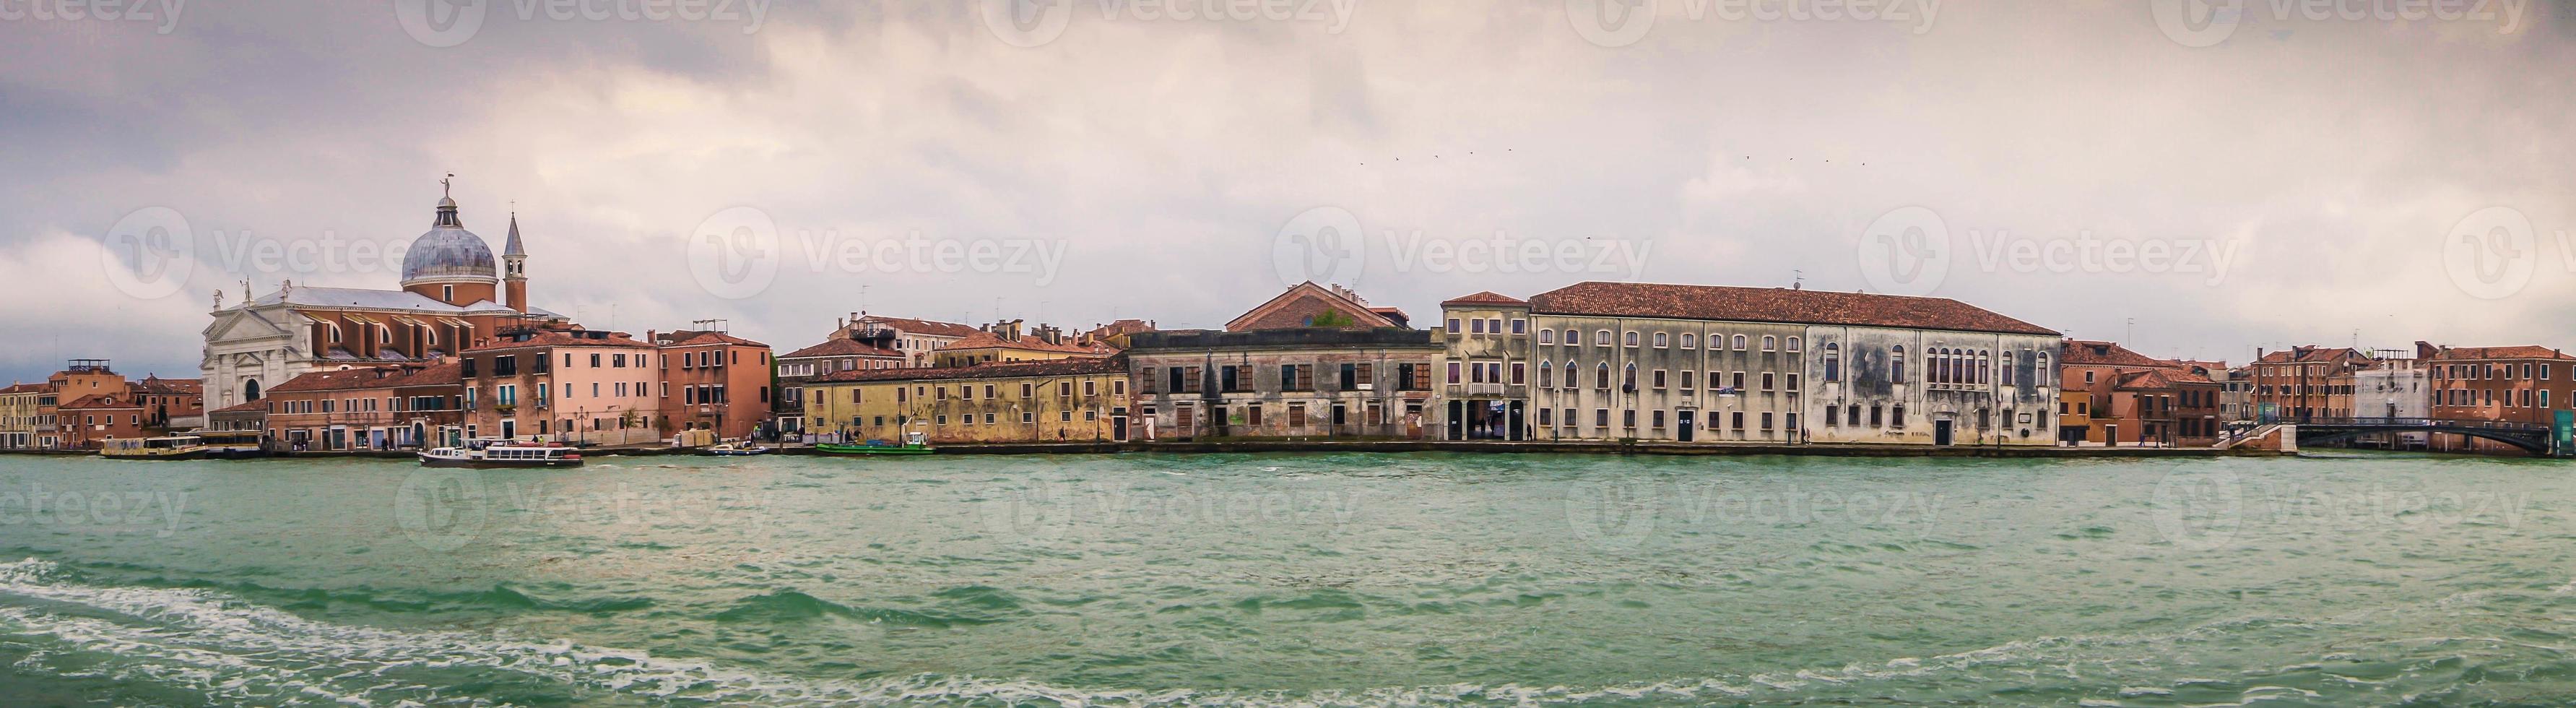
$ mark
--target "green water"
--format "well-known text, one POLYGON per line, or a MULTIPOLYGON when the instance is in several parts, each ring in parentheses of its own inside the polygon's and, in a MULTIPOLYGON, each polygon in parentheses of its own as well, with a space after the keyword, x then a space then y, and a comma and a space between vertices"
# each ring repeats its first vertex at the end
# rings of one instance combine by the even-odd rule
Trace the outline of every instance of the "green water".
POLYGON ((2576 694, 2576 486, 2561 462, 2416 457, 2175 461, 1882 460, 1410 454, 719 459, 606 457, 569 471, 450 471, 392 461, 126 462, 0 457, 0 704, 849 704, 1921 703, 2150 705, 2563 703, 2576 694))

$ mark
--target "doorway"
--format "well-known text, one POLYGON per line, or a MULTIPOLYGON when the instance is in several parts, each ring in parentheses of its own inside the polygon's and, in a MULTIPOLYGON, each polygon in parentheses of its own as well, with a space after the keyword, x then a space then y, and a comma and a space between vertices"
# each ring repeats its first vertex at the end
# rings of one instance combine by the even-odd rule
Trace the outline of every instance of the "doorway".
POLYGON ((1677 427, 1677 440, 1681 442, 1691 442, 1694 438, 1695 411, 1683 410, 1676 413, 1677 427))
POLYGON ((1934 426, 1934 441, 1937 446, 1948 446, 1953 444, 1954 429, 1954 420, 1936 420, 1934 426))

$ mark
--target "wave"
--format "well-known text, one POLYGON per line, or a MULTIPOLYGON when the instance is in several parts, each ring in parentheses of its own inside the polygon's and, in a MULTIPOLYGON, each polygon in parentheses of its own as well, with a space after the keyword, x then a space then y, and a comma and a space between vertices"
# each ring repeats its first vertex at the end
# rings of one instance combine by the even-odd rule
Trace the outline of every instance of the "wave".
MULTIPOLYGON (((18 671, 176 685, 220 703, 428 703, 472 705, 611 701, 871 705, 926 703, 977 705, 1299 705, 1643 703, 1797 700, 1947 701, 2070 703, 2086 700, 2233 702, 2266 698, 2362 703, 2389 699, 2392 682, 2415 683, 2412 695, 2441 701, 2471 676, 2504 676, 2496 640, 2440 638, 2394 643, 2394 656, 2341 656, 2207 679, 2172 676, 2161 662, 2184 644, 2206 643, 2214 649, 2324 637, 2343 627, 2291 618, 2251 617, 2208 623, 2170 634, 2032 638, 1953 654, 1738 676, 1642 682, 1584 688, 1505 683, 1294 691, 1080 689, 1037 681, 927 674, 840 681, 793 677, 561 640, 529 641, 472 632, 397 630, 316 622, 209 588, 91 586, 51 561, 33 558, 0 564, 0 631, 40 650, 17 663, 18 671), (2028 687, 2040 676, 2063 677, 2062 685, 2042 692, 2028 687), (453 686, 474 686, 475 695, 460 695, 453 686)), ((734 602, 732 621, 784 621, 829 616, 936 626, 971 624, 978 619, 849 607, 787 589, 734 602)), ((1000 614, 1022 611, 1018 600, 994 588, 945 590, 943 600, 1000 614)), ((2541 677, 2566 675, 2565 653, 2534 652, 2545 660, 2516 670, 2541 677)), ((1263 604, 1328 610, 1342 605, 1327 592, 1263 604)))

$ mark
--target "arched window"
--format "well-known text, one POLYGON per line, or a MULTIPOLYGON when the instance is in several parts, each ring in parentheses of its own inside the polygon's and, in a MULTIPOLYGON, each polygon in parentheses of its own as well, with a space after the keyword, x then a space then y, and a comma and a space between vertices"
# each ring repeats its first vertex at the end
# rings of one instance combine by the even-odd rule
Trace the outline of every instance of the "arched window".
POLYGON ((1776 350, 1777 337, 1770 335, 1766 335, 1762 337, 1762 351, 1767 352, 1771 352, 1776 350))
POLYGON ((1610 374, 1610 370, 1606 362, 1597 365, 1596 370, 1596 388, 1605 390, 1610 388, 1611 383, 1610 374))
POLYGON ((1550 345, 1554 344, 1555 336, 1554 330, 1547 330, 1543 329, 1538 331, 1538 343, 1542 345, 1550 345))
POLYGON ((1906 371, 1905 348, 1901 345, 1895 345, 1891 350, 1890 383, 1904 383, 1906 379, 1906 371))
POLYGON ((1839 350, 1838 343, 1830 342, 1823 346, 1823 367, 1825 381, 1841 381, 1839 350))
POLYGON ((1612 335, 1610 330, 1604 329, 1596 331, 1595 342, 1596 346, 1607 347, 1612 345, 1612 335))
POLYGON ((1791 336, 1786 339, 1786 351, 1794 353, 1801 351, 1802 341, 1801 337, 1791 336))
POLYGON ((2042 386, 2051 385, 2051 370, 2049 366, 2049 355, 2043 351, 2036 355, 2033 380, 2035 385, 2042 386))
POLYGON ((1625 347, 1633 348, 1639 346, 1639 333, 1635 331, 1627 331, 1623 333, 1622 342, 1625 347))
POLYGON ((1562 343, 1567 346, 1579 346, 1582 341, 1579 331, 1572 329, 1564 330, 1562 343))
POLYGON ((1656 332, 1653 336, 1653 345, 1657 348, 1665 348, 1669 346, 1669 333, 1663 332, 1656 332))
POLYGON ((259 381, 255 379, 244 380, 243 388, 244 402, 262 400, 262 390, 259 381))
POLYGON ((1680 342, 1679 346, 1686 349, 1691 348, 1695 348, 1697 344, 1697 335, 1694 333, 1685 333, 1680 336, 1680 342))
POLYGON ((1635 363, 1631 363, 1624 366, 1621 381, 1623 391, 1634 391, 1637 387, 1637 369, 1635 363))
POLYGON ((1992 382, 1992 354, 1990 350, 1980 350, 1977 355, 1975 384, 1984 385, 1992 382))
POLYGON ((2009 386, 2014 384, 2013 353, 2007 351, 2001 355, 2001 366, 1999 378, 1999 383, 2009 386))
POLYGON ((1737 334, 1732 337, 1732 348, 1737 351, 1744 351, 1747 347, 1747 335, 1737 334))
POLYGON ((1552 387, 1552 371, 1550 363, 1546 361, 1540 361, 1538 369, 1538 388, 1544 389, 1552 387))

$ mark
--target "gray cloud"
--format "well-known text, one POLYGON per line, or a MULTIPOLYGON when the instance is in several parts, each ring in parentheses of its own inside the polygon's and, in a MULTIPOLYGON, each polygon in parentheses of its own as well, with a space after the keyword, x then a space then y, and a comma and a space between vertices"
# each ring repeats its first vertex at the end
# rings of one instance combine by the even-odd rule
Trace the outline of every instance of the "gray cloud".
POLYGON ((462 45, 436 49, 412 39, 387 3, 195 3, 167 35, 133 23, 0 22, 0 80, 0 292, 13 297, 0 375, 34 378, 70 356, 116 356, 130 371, 190 372, 210 292, 241 280, 391 287, 392 273, 343 266, 240 272, 210 235, 290 244, 407 238, 426 228, 439 174, 455 171, 469 227, 496 240, 513 199, 529 236, 537 304, 635 332, 713 316, 783 348, 812 343, 839 313, 857 309, 978 322, 1003 314, 1081 325, 1127 315, 1211 327, 1280 288, 1273 236, 1310 207, 1344 207, 1368 229, 1360 291, 1428 319, 1440 299, 1487 288, 1522 295, 1580 280, 1630 277, 1620 268, 1500 272, 1490 259, 1432 262, 1422 244, 1647 248, 1641 280, 1872 289, 1862 233, 1884 213, 1913 204, 1936 212, 1953 235, 1952 267, 1934 291, 2086 337, 2124 337, 2150 353, 2244 359, 2253 347, 2305 342, 2563 343, 2571 266, 2553 235, 2576 226, 2564 133, 2571 25, 2553 5, 2533 4, 2514 34, 2474 22, 2319 21, 2265 16, 2267 3, 2215 47, 2183 47, 2131 2, 1943 4, 1931 24, 1691 19, 1687 3, 1664 2, 1650 32, 1629 47, 1598 47, 1573 30, 1558 1, 1487 7, 1362 2, 1338 34, 1322 22, 1145 21, 1078 0, 1061 35, 1030 49, 999 42, 973 4, 778 3, 750 35, 741 23, 520 19, 508 0, 462 45), (850 269, 806 260, 793 245, 828 236, 850 242, 1031 240, 1062 245, 1061 273, 850 269), (180 294, 141 300, 113 288, 97 246, 123 215, 151 205, 176 209, 206 246, 180 294), (772 216, 792 247, 762 297, 714 298, 692 281, 688 236, 708 216, 741 205, 772 216), (1975 245, 2079 240, 2222 243, 2242 249, 2223 280, 2193 273, 2062 270, 1991 261, 1975 245), (2445 235, 2463 216, 2499 204, 2524 212, 2539 229, 2530 284, 2498 300, 2474 298, 2445 273, 2445 235))

